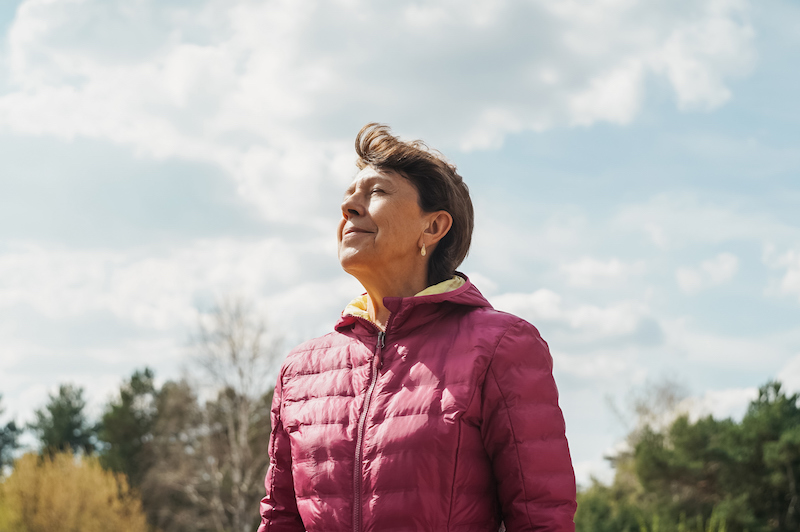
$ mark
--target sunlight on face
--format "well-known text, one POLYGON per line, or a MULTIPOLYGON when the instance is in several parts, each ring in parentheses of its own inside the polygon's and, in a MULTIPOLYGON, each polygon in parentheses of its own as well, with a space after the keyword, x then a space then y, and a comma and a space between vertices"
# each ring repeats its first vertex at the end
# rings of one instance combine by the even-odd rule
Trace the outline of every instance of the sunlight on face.
POLYGON ((419 198, 417 190, 409 180, 396 173, 380 171, 368 166, 358 173, 352 184, 346 191, 342 205, 342 217, 338 229, 338 256, 343 269, 357 278, 367 272, 382 269, 387 271, 409 265, 418 257, 424 224, 423 213, 418 202, 419 198))

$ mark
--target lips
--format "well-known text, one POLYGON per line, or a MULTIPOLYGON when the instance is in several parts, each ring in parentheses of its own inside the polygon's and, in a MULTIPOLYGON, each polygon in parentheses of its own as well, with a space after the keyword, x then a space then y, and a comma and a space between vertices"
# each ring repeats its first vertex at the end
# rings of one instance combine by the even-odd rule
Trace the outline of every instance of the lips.
POLYGON ((358 233, 372 233, 372 231, 368 231, 368 230, 353 226, 349 226, 351 227, 346 227, 343 232, 343 236, 345 236, 349 234, 358 233))

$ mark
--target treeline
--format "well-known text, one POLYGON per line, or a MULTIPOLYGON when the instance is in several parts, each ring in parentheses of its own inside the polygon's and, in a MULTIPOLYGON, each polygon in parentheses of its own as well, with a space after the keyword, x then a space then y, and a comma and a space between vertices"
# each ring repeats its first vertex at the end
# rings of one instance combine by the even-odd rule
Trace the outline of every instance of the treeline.
MULTIPOLYGON (((258 503, 263 493, 263 480, 268 462, 272 376, 280 351, 263 326, 241 302, 223 303, 203 318, 192 343, 191 376, 157 385, 151 369, 138 370, 123 382, 116 396, 105 405, 99 419, 91 421, 86 417, 84 389, 63 384, 24 429, 12 421, 0 426, 0 530, 7 532, 91 531, 166 532, 252 532, 258 524, 258 503), (19 456, 18 444, 23 430, 30 431, 40 443, 39 451, 19 456)), ((800 530, 800 410, 798 394, 787 394, 776 381, 764 385, 741 421, 673 415, 680 398, 668 387, 651 386, 648 401, 639 401, 634 408, 638 421, 627 438, 627 449, 610 458, 616 474, 610 486, 596 481, 579 491, 576 532, 792 532, 800 530)))
POLYGON ((579 493, 576 532, 797 532, 800 528, 800 501, 797 496, 800 477, 800 411, 797 394, 787 395, 778 382, 771 382, 760 388, 758 398, 751 402, 741 423, 730 419, 718 420, 710 416, 692 422, 687 415, 681 415, 668 424, 658 424, 656 415, 632 431, 628 441, 628 450, 610 458, 615 469, 614 482, 609 486, 596 481, 579 493))
POLYGON ((40 450, 14 460, 22 428, 12 422, 0 427, 0 459, 7 473, 0 484, 0 529, 5 531, 34 532, 57 529, 66 531, 113 530, 180 532, 211 531, 252 532, 258 524, 258 503, 264 492, 263 481, 268 463, 269 418, 272 395, 272 370, 277 361, 278 345, 241 302, 223 303, 204 317, 192 344, 191 376, 157 386, 154 373, 147 368, 134 372, 104 409, 98 421, 87 420, 83 388, 63 384, 26 428, 40 441, 40 450))

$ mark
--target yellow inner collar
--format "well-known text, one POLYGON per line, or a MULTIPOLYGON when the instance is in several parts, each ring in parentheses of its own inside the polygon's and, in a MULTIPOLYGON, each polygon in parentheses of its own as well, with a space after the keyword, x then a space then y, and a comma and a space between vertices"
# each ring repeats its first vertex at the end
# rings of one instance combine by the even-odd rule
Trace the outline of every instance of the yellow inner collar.
MULTIPOLYGON (((439 294, 449 292, 461 287, 465 284, 465 280, 461 277, 457 276, 453 276, 452 278, 428 287, 413 296, 415 297, 439 294)), ((362 294, 351 301, 344 310, 342 315, 351 315, 365 319, 372 322, 368 312, 368 294, 362 294)))

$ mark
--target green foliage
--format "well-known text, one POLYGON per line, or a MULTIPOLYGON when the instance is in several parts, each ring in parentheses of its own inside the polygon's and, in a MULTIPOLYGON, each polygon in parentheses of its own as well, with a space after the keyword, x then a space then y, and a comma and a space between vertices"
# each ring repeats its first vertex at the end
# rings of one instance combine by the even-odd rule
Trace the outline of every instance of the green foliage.
POLYGON ((156 467, 149 468, 143 478, 141 487, 144 506, 151 524, 166 532, 188 532, 237 529, 229 524, 237 503, 244 503, 247 522, 242 524, 242 529, 253 530, 258 522, 257 503, 263 492, 263 481, 268 461, 266 446, 269 439, 270 423, 269 416, 272 392, 263 395, 243 419, 235 415, 246 400, 229 389, 220 390, 215 400, 200 404, 194 391, 185 381, 173 382, 164 383, 156 398, 157 412, 151 445, 152 455, 156 467), (242 423, 246 424, 247 445, 236 446, 235 439, 242 423))
POLYGON ((795 531, 799 529, 798 524, 797 491, 796 480, 800 471, 800 454, 797 443, 800 412, 798 405, 798 394, 786 396, 776 381, 761 388, 758 397, 750 406, 742 424, 741 447, 739 452, 744 466, 738 481, 758 488, 749 494, 755 518, 766 525, 758 530, 795 531))
MULTIPOLYGON (((269 335, 263 322, 256 319, 242 302, 231 299, 202 319, 195 350, 194 364, 205 382, 202 395, 214 392, 213 399, 199 400, 199 390, 184 380, 166 383, 158 390, 151 369, 138 370, 120 387, 119 394, 107 404, 97 427, 90 426, 84 415, 83 389, 65 385, 42 409, 36 411, 36 421, 29 425, 42 442, 43 459, 56 458, 63 449, 87 456, 95 450, 100 457, 91 464, 100 464, 142 495, 141 503, 151 527, 164 532, 243 532, 255 529, 259 520, 257 505, 263 494, 263 481, 269 461, 267 449, 270 431, 271 383, 274 379, 268 375, 278 352, 275 335, 269 335)), ((0 531, 17 530, 10 525, 15 507, 0 504, 0 531)), ((50 522, 62 530, 61 521, 55 518, 50 522)), ((124 527, 107 526, 106 530, 128 530, 124 527)))
POLYGON ((156 390, 154 386, 154 374, 150 368, 134 372, 130 379, 121 386, 118 399, 113 400, 106 406, 98 431, 98 438, 104 444, 100 456, 101 463, 108 469, 125 474, 131 486, 137 487, 141 484, 144 474, 153 464, 151 444, 153 437, 153 429, 157 415, 156 404, 156 390))
MULTIPOLYGON (((17 427, 14 421, 10 421, 4 426, 0 425, 0 476, 2 476, 2 470, 4 466, 9 465, 12 461, 12 457, 14 450, 18 448, 18 437, 21 432, 21 429, 17 427)), ((0 415, 5 411, 0 406, 0 415)), ((2 400, 2 396, 0 393, 0 401, 2 400)))
POLYGON ((77 453, 91 454, 95 448, 96 428, 88 423, 84 414, 85 402, 82 388, 69 385, 60 385, 58 395, 49 395, 49 401, 45 407, 35 411, 36 422, 30 424, 29 428, 36 433, 42 444, 43 452, 51 454, 67 450, 77 453))
POLYGON ((797 394, 787 396, 776 381, 762 387, 740 423, 706 417, 693 422, 686 416, 678 416, 668 427, 638 429, 632 451, 613 457, 616 473, 614 483, 609 487, 596 483, 580 493, 576 525, 577 531, 707 532, 787 532, 800 530, 800 504, 797 484, 800 473, 800 411, 797 394))
POLYGON ((641 512, 632 504, 631 493, 617 485, 606 486, 593 479, 591 487, 578 493, 578 510, 575 517, 576 532, 639 532, 640 526, 641 512))
POLYGON ((150 447, 155 466, 147 470, 142 479, 141 489, 144 507, 150 523, 160 529, 169 532, 185 532, 207 530, 203 525, 207 520, 208 508, 202 504, 203 490, 197 488, 197 477, 201 475, 202 468, 198 468, 197 462, 206 459, 197 441, 203 432, 202 413, 193 390, 185 381, 167 381, 156 394, 156 417, 153 428, 153 440, 150 447))

